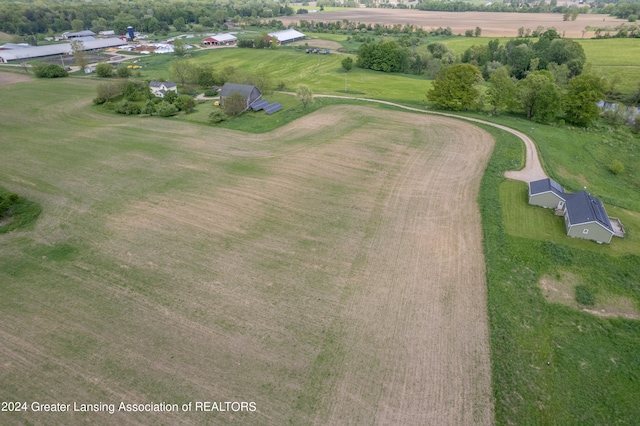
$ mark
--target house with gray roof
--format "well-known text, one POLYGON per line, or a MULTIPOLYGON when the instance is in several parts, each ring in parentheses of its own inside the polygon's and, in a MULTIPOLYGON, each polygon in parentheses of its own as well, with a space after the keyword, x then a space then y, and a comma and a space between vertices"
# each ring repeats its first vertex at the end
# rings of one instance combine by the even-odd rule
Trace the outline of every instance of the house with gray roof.
POLYGON ((603 204, 601 200, 585 191, 580 191, 572 194, 567 194, 564 209, 564 216, 567 233, 568 236, 593 240, 599 243, 610 243, 615 232, 603 204))
POLYGON ((261 91, 256 87, 252 85, 241 84, 231 83, 225 83, 220 91, 220 100, 222 104, 224 104, 224 100, 231 97, 234 93, 238 93, 243 96, 246 105, 244 111, 246 111, 251 105, 262 97, 261 91))
POLYGON ((609 243, 614 235, 624 237, 624 229, 618 219, 609 217, 601 200, 585 191, 573 193, 566 193, 563 187, 552 179, 548 178, 529 183, 529 204, 555 209, 556 215, 564 216, 567 235, 571 237, 591 240, 601 243, 609 243))
POLYGON ((528 194, 529 204, 554 209, 563 208, 567 195, 565 192, 563 187, 551 178, 541 179, 543 180, 534 181, 529 183, 529 192, 528 194))

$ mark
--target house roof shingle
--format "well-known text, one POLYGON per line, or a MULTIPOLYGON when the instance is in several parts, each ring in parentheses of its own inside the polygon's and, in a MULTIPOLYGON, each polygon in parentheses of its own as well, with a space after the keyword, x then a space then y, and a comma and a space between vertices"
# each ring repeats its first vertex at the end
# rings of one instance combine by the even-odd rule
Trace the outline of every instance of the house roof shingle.
POLYGON ((571 194, 566 194, 566 211, 571 225, 593 222, 597 222, 610 231, 613 232, 612 226, 603 204, 598 198, 585 191, 581 191, 571 194))
POLYGON ((172 82, 149 81, 149 87, 154 88, 160 88, 163 86, 168 89, 172 89, 176 87, 176 83, 172 82))
POLYGON ((259 90, 255 86, 251 85, 240 84, 232 83, 225 83, 220 91, 220 97, 230 97, 233 93, 237 92, 241 94, 245 99, 249 99, 251 94, 255 90, 259 90))
POLYGON ((551 178, 547 178, 542 180, 534 181, 529 183, 530 191, 531 195, 539 194, 548 192, 552 192, 554 193, 563 199, 566 199, 567 194, 565 192, 563 187, 551 178))

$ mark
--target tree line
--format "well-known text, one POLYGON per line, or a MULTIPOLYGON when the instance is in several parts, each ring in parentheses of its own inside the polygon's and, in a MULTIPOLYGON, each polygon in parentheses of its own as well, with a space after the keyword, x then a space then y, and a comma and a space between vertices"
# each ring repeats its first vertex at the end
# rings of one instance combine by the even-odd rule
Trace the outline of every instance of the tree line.
MULTIPOLYGON (((445 67, 436 74, 432 89, 427 94, 427 98, 437 107, 456 111, 467 110, 483 110, 488 107, 493 115, 505 112, 522 114, 529 119, 542 123, 562 121, 586 128, 598 120, 600 113, 597 103, 610 95, 613 89, 612 82, 591 72, 583 73, 586 59, 581 46, 574 41, 561 38, 555 30, 548 30, 542 34, 536 44, 527 39, 514 39, 501 46, 499 40, 494 40, 483 46, 472 46, 463 53, 461 61, 445 67)), ((621 120, 625 121, 624 117, 612 116, 611 121, 621 120)), ((636 123, 635 130, 640 130, 640 123, 636 123)))
POLYGON ((120 1, 95 1, 90 3, 77 1, 41 4, 26 2, 0 2, 0 31, 17 35, 49 34, 90 29, 95 32, 106 30, 113 30, 119 34, 124 34, 129 25, 140 31, 152 33, 169 30, 169 25, 181 32, 187 24, 199 25, 205 28, 220 26, 230 21, 239 24, 244 24, 248 21, 257 22, 262 19, 294 14, 293 8, 276 0, 231 0, 223 2, 207 2, 203 0, 190 0, 183 2, 159 2, 151 0, 139 0, 134 2, 120 1))
POLYGON ((428 0, 419 2, 414 8, 421 10, 430 11, 467 12, 467 11, 488 12, 544 13, 555 13, 564 15, 564 20, 575 20, 578 14, 607 14, 623 19, 628 19, 634 23, 640 14, 640 3, 632 1, 605 1, 582 5, 558 5, 558 0, 536 0, 532 1, 516 0, 509 0, 501 2, 489 2, 482 4, 457 0, 449 1, 428 0))

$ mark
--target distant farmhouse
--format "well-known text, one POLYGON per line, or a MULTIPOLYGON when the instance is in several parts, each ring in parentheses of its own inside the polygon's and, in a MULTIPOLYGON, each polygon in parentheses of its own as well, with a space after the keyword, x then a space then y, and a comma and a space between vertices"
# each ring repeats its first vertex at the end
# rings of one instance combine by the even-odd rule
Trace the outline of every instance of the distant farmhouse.
POLYGON ((162 99, 168 91, 172 91, 177 93, 177 87, 176 83, 170 82, 149 81, 149 87, 153 95, 162 99))
POLYGON ((601 243, 610 243, 613 236, 624 237, 624 229, 618 218, 609 218, 601 200, 585 191, 581 191, 574 193, 566 193, 563 187, 552 179, 548 178, 529 183, 529 204, 554 209, 557 215, 564 217, 567 236, 591 240, 601 243))
POLYGON ((305 39, 306 35, 297 31, 293 29, 289 29, 285 30, 271 33, 268 34, 270 40, 276 39, 279 45, 280 45, 296 41, 305 39))
POLYGON ((202 44, 208 46, 225 46, 234 45, 237 43, 238 39, 234 36, 225 32, 224 34, 217 34, 203 39, 202 44))
POLYGON ((239 84, 231 83, 225 83, 220 91, 220 99, 222 104, 224 104, 224 100, 231 97, 234 93, 238 93, 244 97, 245 101, 245 105, 244 112, 255 102, 259 100, 262 96, 261 91, 256 87, 252 85, 239 84))

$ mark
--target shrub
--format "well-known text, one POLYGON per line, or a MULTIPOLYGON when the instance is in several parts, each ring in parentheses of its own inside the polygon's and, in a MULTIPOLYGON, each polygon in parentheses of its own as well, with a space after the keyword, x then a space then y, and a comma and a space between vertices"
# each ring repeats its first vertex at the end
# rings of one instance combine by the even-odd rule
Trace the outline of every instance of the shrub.
POLYGON ((220 109, 216 108, 216 109, 212 111, 209 115, 209 119, 210 123, 218 123, 227 120, 227 115, 220 109))
POLYGON ((109 101, 114 98, 118 96, 122 93, 124 86, 121 82, 111 81, 99 84, 96 88, 97 92, 97 98, 93 100, 95 104, 101 104, 109 101))
POLYGON ((116 73, 117 77, 122 78, 127 78, 131 76, 131 71, 126 65, 122 65, 118 67, 116 73))
POLYGON ((122 93, 127 100, 132 101, 138 101, 142 100, 146 98, 146 90, 145 83, 138 81, 129 80, 124 85, 122 93))
POLYGON ((67 77, 69 73, 62 67, 60 65, 52 64, 37 63, 33 67, 35 76, 39 78, 52 78, 67 77))
POLYGON ((233 92, 231 96, 225 99, 222 105, 222 107, 225 113, 230 116, 238 116, 244 111, 246 107, 246 103, 244 98, 239 92, 233 92))
POLYGON ((187 86, 183 86, 180 91, 181 94, 191 95, 195 95, 196 91, 196 89, 192 87, 187 86))
POLYGON ((101 62, 96 66, 95 73, 100 77, 106 78, 111 77, 112 77, 113 73, 113 66, 110 64, 105 62, 101 62))
POLYGON ((179 95, 176 99, 173 104, 181 111, 185 111, 183 112, 188 113, 190 112, 194 109, 195 105, 195 101, 194 100, 191 96, 183 94, 184 95, 179 95))
POLYGON ((618 175, 624 172, 624 167, 623 163, 619 160, 614 160, 610 163, 609 168, 610 170, 613 174, 618 175))
POLYGON ((139 105, 133 102, 128 100, 123 100, 118 106, 116 110, 117 113, 129 115, 136 115, 141 113, 141 109, 139 105))
POLYGON ((177 114, 178 110, 176 106, 168 102, 164 101, 159 103, 156 107, 156 112, 159 116, 163 117, 167 117, 172 116, 177 114))
POLYGON ((595 297, 591 290, 587 287, 583 285, 578 285, 575 289, 575 297, 577 302, 582 305, 587 306, 592 306, 595 301, 595 297))
POLYGON ((153 100, 148 100, 141 112, 143 114, 154 115, 152 114, 156 112, 156 109, 155 104, 153 100))
POLYGON ((204 96, 209 97, 213 97, 217 96, 218 92, 216 89, 206 89, 204 92, 204 96))
POLYGON ((171 90, 165 93, 163 99, 166 102, 171 104, 178 98, 178 94, 175 92, 171 90))

